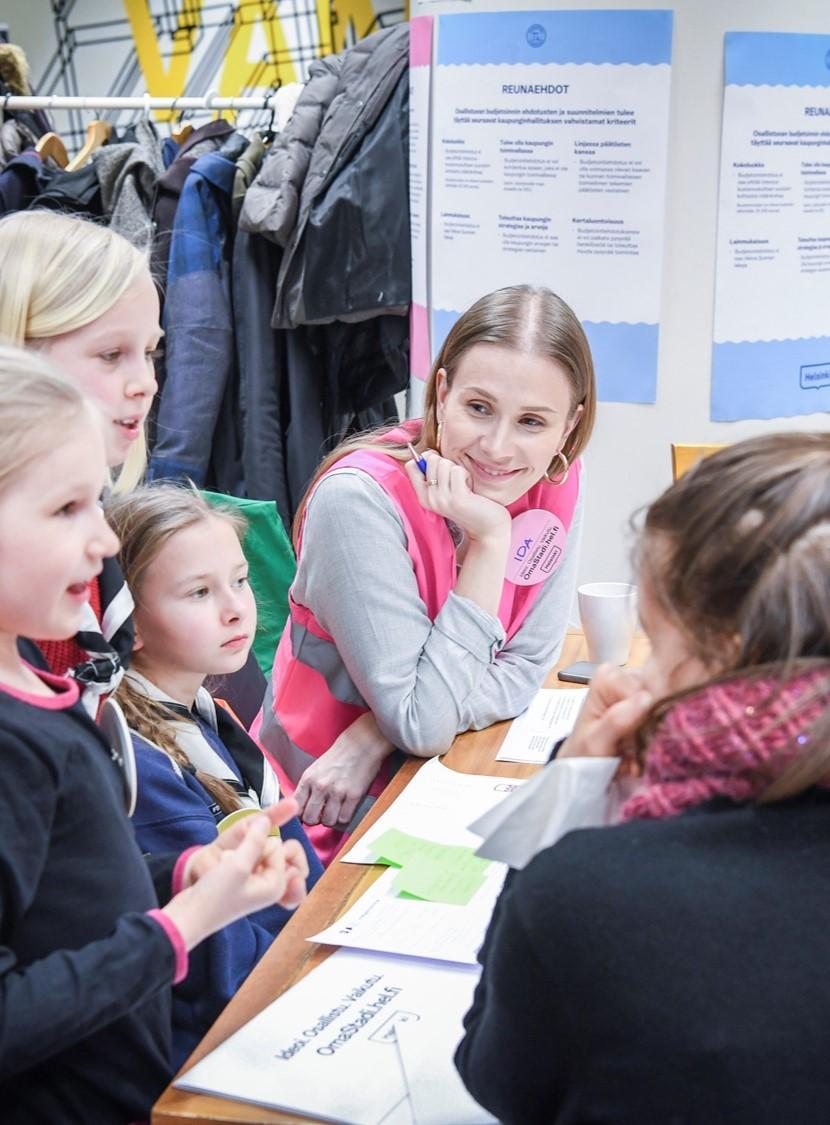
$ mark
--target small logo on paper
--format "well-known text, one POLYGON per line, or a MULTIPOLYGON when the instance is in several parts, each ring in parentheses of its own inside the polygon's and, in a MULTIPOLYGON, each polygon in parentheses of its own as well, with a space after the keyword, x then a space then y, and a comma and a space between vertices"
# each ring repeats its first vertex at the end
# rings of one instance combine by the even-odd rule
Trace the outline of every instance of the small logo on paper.
POLYGON ((830 386, 830 361, 825 363, 801 366, 800 371, 800 385, 802 389, 819 389, 825 387, 830 386))
POLYGON ((546 41, 547 37, 547 33, 544 27, 539 24, 533 24, 528 27, 526 34, 526 38, 529 45, 534 48, 540 48, 546 41))
POLYGON ((396 1010, 368 1037, 372 1041, 392 1044, 396 1042, 395 1026, 399 1023, 417 1021, 421 1018, 419 1014, 403 1010, 396 1010))

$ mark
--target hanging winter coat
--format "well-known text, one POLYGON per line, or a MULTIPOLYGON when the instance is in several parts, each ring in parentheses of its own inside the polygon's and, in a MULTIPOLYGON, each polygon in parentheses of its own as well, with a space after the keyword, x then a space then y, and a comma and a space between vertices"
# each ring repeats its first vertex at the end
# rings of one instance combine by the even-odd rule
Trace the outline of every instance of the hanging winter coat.
POLYGON ((302 115, 297 126, 288 128, 282 146, 266 159, 241 213, 241 228, 262 234, 285 247, 277 280, 272 326, 279 329, 337 320, 358 321, 384 313, 405 314, 410 300, 410 258, 408 208, 401 203, 408 198, 408 25, 402 24, 378 32, 326 62, 326 69, 319 69, 294 111, 302 115), (305 157, 310 131, 325 106, 305 173, 305 157))

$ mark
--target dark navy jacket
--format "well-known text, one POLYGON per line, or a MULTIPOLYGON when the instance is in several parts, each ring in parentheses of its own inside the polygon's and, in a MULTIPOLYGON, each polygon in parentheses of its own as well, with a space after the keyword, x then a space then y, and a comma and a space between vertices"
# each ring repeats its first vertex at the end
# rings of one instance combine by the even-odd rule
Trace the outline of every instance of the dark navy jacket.
MULTIPOLYGON (((173 1062, 177 1069, 187 1058, 290 918, 292 913, 276 905, 253 914, 224 928, 190 952, 188 976, 173 991, 173 1062)), ((216 824, 223 814, 213 811, 214 800, 190 772, 178 770, 166 754, 133 733, 139 783, 137 806, 133 818, 138 843, 145 853, 180 852, 191 846, 209 843, 216 838, 216 824)), ((296 817, 281 829, 283 839, 299 839, 309 860, 309 890, 322 873, 322 866, 296 817)), ((200 721, 201 732, 242 781, 238 766, 209 724, 200 721)))
POLYGON ((211 486, 235 494, 241 494, 241 457, 234 419, 236 368, 230 278, 233 229, 231 194, 237 165, 219 153, 207 153, 194 163, 185 180, 176 212, 170 246, 164 315, 166 376, 158 401, 156 439, 149 465, 148 478, 192 479, 199 486, 211 486))

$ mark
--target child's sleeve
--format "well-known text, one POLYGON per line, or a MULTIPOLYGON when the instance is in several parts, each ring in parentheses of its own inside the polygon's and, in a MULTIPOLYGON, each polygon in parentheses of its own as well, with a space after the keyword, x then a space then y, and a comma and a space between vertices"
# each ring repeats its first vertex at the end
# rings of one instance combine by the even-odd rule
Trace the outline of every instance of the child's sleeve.
POLYGON ((0 1083, 75 1044, 123 1016, 172 982, 175 963, 174 947, 161 927, 149 916, 140 912, 124 914, 107 936, 76 949, 52 949, 61 939, 61 918, 85 908, 84 903, 72 901, 70 887, 63 902, 56 887, 54 922, 24 949, 21 934, 27 925, 32 930, 32 916, 47 859, 59 797, 59 779, 55 765, 9 732, 2 733, 0 747, 7 772, 0 790, 0 1083))

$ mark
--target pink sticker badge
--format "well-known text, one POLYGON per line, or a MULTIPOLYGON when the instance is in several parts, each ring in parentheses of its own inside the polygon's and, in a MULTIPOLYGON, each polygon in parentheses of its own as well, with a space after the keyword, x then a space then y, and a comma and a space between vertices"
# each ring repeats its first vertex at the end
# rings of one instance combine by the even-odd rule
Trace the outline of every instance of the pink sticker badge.
POLYGON ((561 521, 550 512, 542 509, 531 509, 520 514, 512 519, 511 546, 507 564, 506 579, 517 585, 533 585, 548 579, 561 561, 568 536, 561 521))

